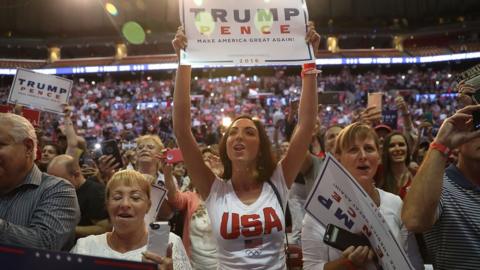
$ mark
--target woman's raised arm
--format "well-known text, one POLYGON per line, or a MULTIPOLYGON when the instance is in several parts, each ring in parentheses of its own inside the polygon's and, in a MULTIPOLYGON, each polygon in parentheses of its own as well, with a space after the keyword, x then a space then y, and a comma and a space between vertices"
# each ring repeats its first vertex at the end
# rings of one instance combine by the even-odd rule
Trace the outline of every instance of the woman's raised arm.
MULTIPOLYGON (((179 65, 176 74, 174 95, 173 116, 173 126, 176 139, 183 156, 185 164, 188 170, 188 173, 193 184, 203 199, 206 199, 208 196, 215 177, 214 173, 207 167, 203 160, 201 152, 191 131, 191 113, 190 109, 191 103, 190 93, 191 75, 191 66, 183 65, 179 65)), ((171 42, 180 60, 180 50, 186 48, 187 40, 183 32, 183 28, 179 27, 175 39, 171 42)))
MULTIPOLYGON (((315 64, 313 62, 311 66, 305 67, 302 73, 302 90, 300 100, 298 116, 298 122, 290 141, 286 156, 284 158, 281 162, 282 167, 287 186, 291 186, 301 167, 303 162, 311 140, 312 134, 314 130, 317 113, 318 102, 317 91, 317 83, 316 76, 318 72, 315 68, 315 64)), ((314 30, 313 24, 309 23, 306 40, 312 44, 315 52, 317 51, 321 37, 314 30)))

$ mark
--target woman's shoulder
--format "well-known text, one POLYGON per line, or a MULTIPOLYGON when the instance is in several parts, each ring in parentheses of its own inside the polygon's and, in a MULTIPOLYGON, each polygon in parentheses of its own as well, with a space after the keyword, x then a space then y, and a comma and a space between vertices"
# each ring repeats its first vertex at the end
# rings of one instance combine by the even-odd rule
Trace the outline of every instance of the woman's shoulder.
POLYGON ((107 233, 103 233, 105 234, 97 235, 92 235, 78 239, 75 246, 72 248, 72 252, 75 253, 82 254, 86 254, 95 253, 95 250, 101 249, 105 247, 107 244, 106 237, 107 233))
POLYGON ((380 198, 381 203, 380 208, 397 210, 402 207, 403 203, 402 199, 399 196, 389 192, 377 188, 378 192, 379 192, 380 198))
POLYGON ((175 244, 182 241, 180 237, 175 234, 171 232, 169 234, 169 241, 167 242, 174 244, 175 244))

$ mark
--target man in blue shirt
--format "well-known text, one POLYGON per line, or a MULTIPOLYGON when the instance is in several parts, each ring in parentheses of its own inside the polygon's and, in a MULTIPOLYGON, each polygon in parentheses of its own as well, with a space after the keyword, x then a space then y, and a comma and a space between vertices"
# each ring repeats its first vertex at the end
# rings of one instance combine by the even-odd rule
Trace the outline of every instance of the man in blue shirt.
POLYGON ((402 218, 407 228, 412 231, 424 234, 427 249, 432 257, 433 265, 436 270, 459 269, 477 269, 480 256, 480 136, 480 130, 473 130, 472 113, 480 110, 480 105, 472 105, 464 108, 445 120, 441 127, 413 181, 412 185, 406 196, 402 212, 402 218), (450 149, 459 148, 459 155, 458 164, 453 164, 445 169, 450 149))
POLYGON ((68 241, 72 239, 76 225, 79 219, 79 208, 75 191, 72 185, 66 181, 41 172, 34 163, 37 146, 37 140, 34 128, 24 117, 9 113, 0 113, 0 244, 7 244, 45 249, 58 250, 66 247, 68 241))

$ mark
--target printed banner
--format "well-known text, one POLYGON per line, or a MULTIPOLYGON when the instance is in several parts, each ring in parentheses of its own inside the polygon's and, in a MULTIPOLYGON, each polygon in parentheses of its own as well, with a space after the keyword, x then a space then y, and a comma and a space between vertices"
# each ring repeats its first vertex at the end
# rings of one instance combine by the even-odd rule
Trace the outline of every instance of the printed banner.
POLYGON ((180 56, 180 62, 184 64, 197 64, 217 66, 227 66, 238 65, 242 66, 265 65, 295 65, 314 60, 313 48, 305 42, 305 38, 307 30, 308 16, 305 0, 273 0, 269 1, 249 0, 180 0, 180 16, 188 41, 187 49, 180 56))
POLYGON ((394 269, 400 270, 414 269, 401 245, 397 241, 388 227, 386 222, 378 208, 362 187, 355 180, 332 155, 328 154, 322 168, 311 192, 307 199, 305 207, 306 211, 320 223, 325 227, 329 224, 333 224, 352 232, 357 233, 361 232, 368 237, 370 243, 378 258, 380 263, 385 270, 394 269))
POLYGON ((64 269, 73 270, 153 270, 157 270, 157 264, 122 260, 82 255, 65 252, 38 249, 0 244, 0 257, 1 269, 30 270, 66 270, 64 269))
POLYGON ((25 69, 18 69, 8 97, 8 102, 12 104, 18 104, 38 109, 42 111, 52 112, 59 114, 63 114, 63 108, 62 104, 67 104, 70 95, 73 82, 70 80, 60 77, 38 73, 25 69))

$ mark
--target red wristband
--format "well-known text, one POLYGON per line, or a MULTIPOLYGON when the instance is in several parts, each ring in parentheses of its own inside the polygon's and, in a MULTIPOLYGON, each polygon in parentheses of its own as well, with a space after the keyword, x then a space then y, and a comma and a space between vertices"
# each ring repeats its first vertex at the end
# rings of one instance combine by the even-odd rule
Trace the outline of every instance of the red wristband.
POLYGON ((312 62, 310 63, 305 63, 302 65, 302 69, 305 70, 312 70, 316 68, 316 63, 312 62))
POLYGON ((308 72, 315 70, 316 70, 316 65, 313 61, 313 63, 306 63, 302 65, 301 77, 304 78, 305 74, 309 74, 308 72))
POLYGON ((444 155, 444 156, 448 158, 450 154, 451 150, 451 149, 444 145, 435 141, 431 143, 430 146, 431 149, 434 149, 438 151, 444 155))
POLYGON ((347 270, 357 270, 357 268, 350 259, 346 259, 344 264, 345 264, 347 270))

